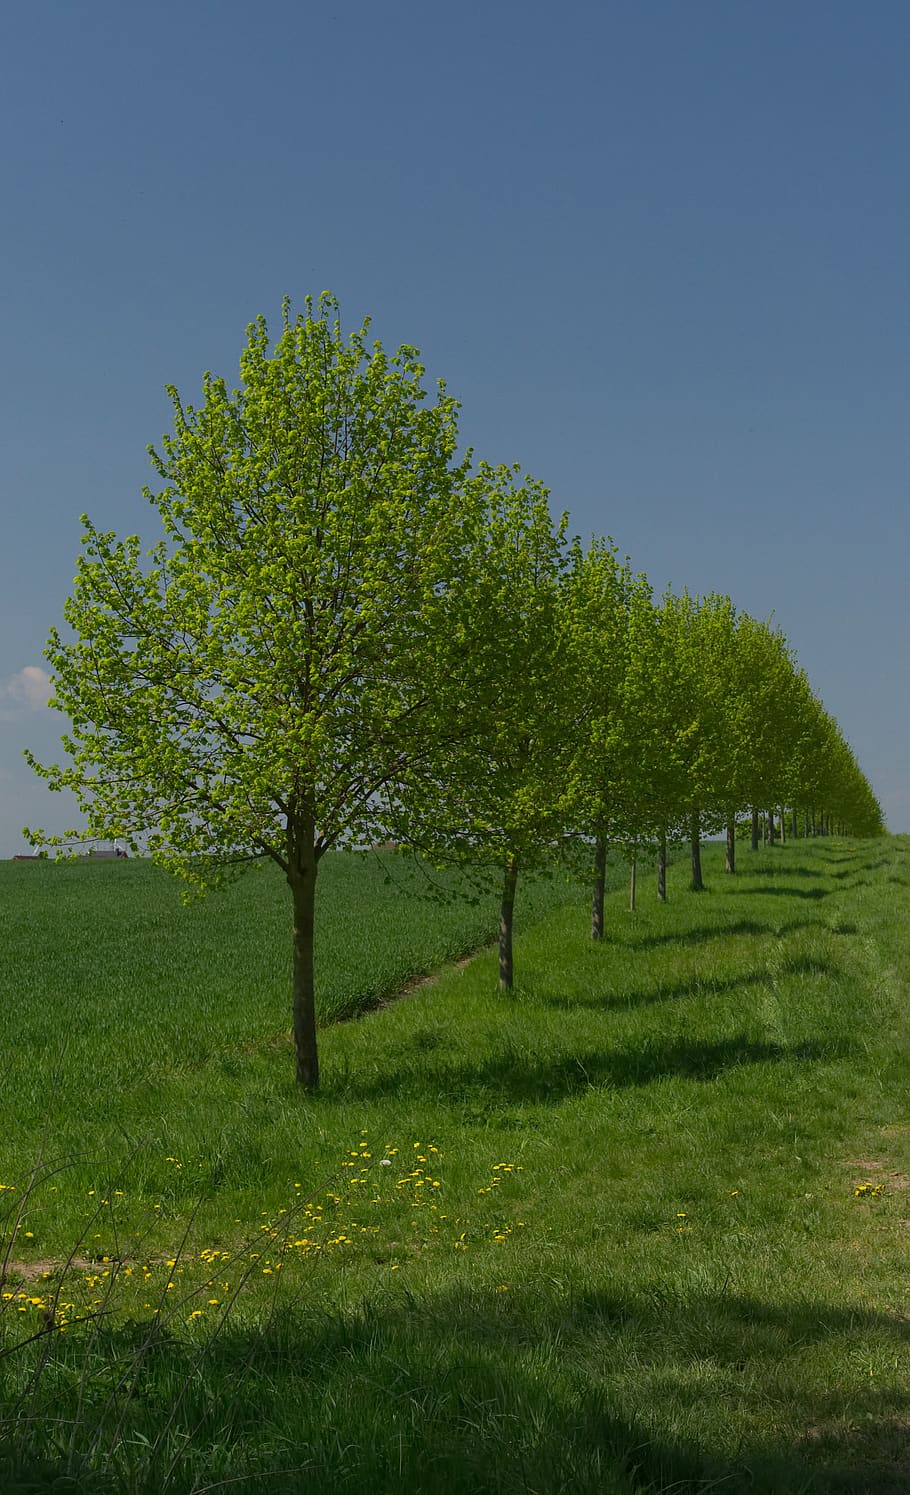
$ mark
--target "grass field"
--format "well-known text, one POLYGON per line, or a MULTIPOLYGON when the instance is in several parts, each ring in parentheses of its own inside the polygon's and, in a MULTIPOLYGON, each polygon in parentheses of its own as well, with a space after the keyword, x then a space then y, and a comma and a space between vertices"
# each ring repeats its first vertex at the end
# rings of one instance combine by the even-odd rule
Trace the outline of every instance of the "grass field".
MULTIPOLYGON (((66 869, 67 892, 51 867, 2 868, 8 1019, 0 1148, 8 1264, 0 1327, 0 1487, 5 1490, 455 1492, 614 1493, 700 1491, 910 1491, 910 1333, 906 1273, 910 1234, 910 1042, 905 1007, 910 974, 910 840, 825 841, 741 855, 742 874, 725 878, 716 846, 705 857, 708 893, 691 896, 675 872, 668 906, 658 906, 649 879, 631 916, 619 890, 608 900, 608 941, 590 944, 584 896, 564 885, 541 891, 516 945, 518 989, 500 996, 492 951, 356 1021, 323 1029, 324 1087, 316 1097, 295 1094, 288 1036, 284 890, 266 879, 183 911, 168 884, 140 865, 66 869)), ((338 906, 325 897, 323 1011, 337 1013, 345 992, 368 1005, 413 974, 478 942, 490 922, 486 909, 439 910, 363 880, 358 860, 338 859, 338 906), (335 959, 363 926, 364 966, 340 969, 335 959)))
MULTIPOLYGON (((227 889, 185 907, 179 883, 144 861, 0 864, 0 946, 4 954, 3 989, 14 1040, 0 1056, 2 1093, 15 1100, 0 1135, 0 1176, 18 1172, 36 1155, 44 1132, 55 1155, 111 1153, 155 1140, 165 1153, 210 1146, 234 1104, 260 1092, 262 1060, 284 1046, 290 1031, 291 905, 286 883, 271 863, 260 866, 227 889)), ((360 1015, 408 983, 489 941, 498 915, 495 883, 478 888, 460 873, 429 870, 405 854, 330 854, 322 864, 318 896, 317 1003, 321 1023, 360 1015)), ((577 900, 580 889, 563 874, 526 879, 516 905, 516 927, 520 930, 568 900, 577 900)), ((293 1058, 284 1053, 272 1078, 282 1088, 293 1079, 293 1058)), ((615 886, 624 875, 618 864, 610 869, 615 886)))

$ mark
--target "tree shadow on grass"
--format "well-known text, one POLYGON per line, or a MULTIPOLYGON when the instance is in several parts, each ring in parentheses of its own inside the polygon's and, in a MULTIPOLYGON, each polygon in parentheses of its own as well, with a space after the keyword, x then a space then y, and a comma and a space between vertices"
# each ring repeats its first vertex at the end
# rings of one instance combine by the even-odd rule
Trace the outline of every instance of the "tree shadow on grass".
POLYGON ((641 935, 632 930, 628 936, 622 938, 622 943, 633 948, 644 950, 670 945, 693 946, 735 935, 767 936, 774 933, 773 924, 744 919, 731 923, 719 923, 715 926, 708 925, 682 932, 669 931, 665 934, 641 935))
POLYGON ((815 901, 831 896, 833 890, 820 888, 813 888, 807 889, 792 887, 760 887, 750 890, 749 897, 760 897, 765 896, 793 898, 815 901))
POLYGON ((525 999, 539 1005, 559 1008, 568 1012, 578 1009, 607 1012, 621 1011, 692 998, 714 997, 753 986, 767 986, 786 974, 835 977, 840 974, 839 968, 830 961, 810 957, 794 956, 784 959, 778 966, 758 968, 720 979, 694 974, 682 981, 664 983, 642 991, 631 989, 606 993, 600 996, 587 993, 581 996, 533 992, 525 999))
POLYGON ((844 1304, 771 1302, 698 1287, 674 1291, 658 1281, 625 1293, 604 1267, 600 1281, 584 1292, 545 1278, 523 1288, 503 1250, 496 1266, 505 1283, 498 1290, 480 1251, 458 1284, 435 1292, 397 1277, 344 1305, 325 1309, 305 1283, 295 1302, 287 1284, 272 1313, 255 1325, 229 1321, 201 1347, 161 1329, 148 1344, 146 1324, 101 1333, 93 1348, 94 1374, 84 1386, 56 1373, 39 1382, 27 1405, 32 1452, 23 1452, 6 1494, 48 1489, 183 1494, 219 1488, 229 1448, 229 1488, 237 1495, 367 1495, 550 1495, 678 1495, 722 1489, 764 1495, 892 1495, 908 1491, 906 1437, 910 1398, 905 1377, 877 1386, 869 1381, 865 1361, 878 1355, 906 1363, 909 1326, 904 1319, 844 1304), (132 1461, 132 1478, 108 1483, 79 1461, 94 1437, 96 1466, 107 1449, 132 1461), (127 1403, 125 1390, 110 1403, 111 1367, 136 1366, 127 1403), (42 1458, 33 1445, 65 1447, 72 1427, 74 1458, 42 1458), (123 1413, 128 1445, 116 1445, 118 1420, 123 1413))
MULTIPOLYGON (((671 945, 695 946, 718 940, 723 940, 732 935, 743 935, 778 938, 798 931, 810 929, 828 929, 827 925, 819 920, 805 920, 795 917, 784 925, 778 924, 776 914, 773 919, 770 915, 766 923, 751 919, 743 919, 730 923, 719 922, 715 925, 706 925, 682 933, 671 931, 664 934, 652 935, 640 935, 633 929, 617 938, 612 932, 610 942, 620 943, 627 948, 643 950, 671 945)), ((759 893, 768 890, 758 889, 759 893)))
POLYGON ((621 1011, 689 998, 719 995, 755 985, 767 979, 767 971, 758 970, 716 980, 695 975, 683 981, 665 984, 641 991, 633 989, 605 993, 601 995, 584 994, 579 996, 554 993, 533 993, 527 999, 538 1005, 552 1007, 566 1011, 585 1010, 606 1012, 621 1011))
POLYGON ((842 1040, 808 1041, 793 1046, 741 1036, 713 1041, 662 1038, 631 1048, 588 1047, 543 1060, 517 1047, 507 1047, 476 1063, 450 1058, 440 1049, 416 1057, 403 1054, 398 1064, 374 1074, 333 1069, 322 1091, 333 1102, 357 1103, 389 1097, 406 1098, 419 1078, 420 1086, 442 1102, 455 1104, 482 1096, 497 1103, 556 1104, 589 1089, 638 1087, 675 1079, 707 1084, 729 1071, 747 1066, 832 1061, 852 1051, 842 1040))

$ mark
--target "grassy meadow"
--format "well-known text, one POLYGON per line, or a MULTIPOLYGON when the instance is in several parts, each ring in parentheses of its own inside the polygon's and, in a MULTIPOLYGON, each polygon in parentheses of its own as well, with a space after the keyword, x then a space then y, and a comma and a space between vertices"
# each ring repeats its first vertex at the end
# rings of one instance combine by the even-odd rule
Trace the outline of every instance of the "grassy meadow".
POLYGON ((910 1031, 910 839, 828 840, 740 854, 741 873, 725 877, 720 846, 705 849, 706 893, 689 894, 683 862, 670 870, 670 902, 659 906, 649 874, 630 915, 616 866, 603 945, 589 941, 586 891, 562 879, 524 890, 513 995, 497 993, 495 952, 486 949, 387 1003, 389 993, 482 943, 493 923, 489 903, 430 902, 422 873, 403 858, 336 857, 325 869, 319 931, 323 1085, 317 1096, 296 1094, 288 1026, 288 896, 268 872, 185 909, 170 881, 143 864, 0 866, 7 1038, 1 1063, 0 1230, 6 1265, 0 1311, 0 1486, 4 1491, 383 1492, 633 1495, 705 1491, 910 1491, 910 1329, 906 1267, 910 1238, 910 1031))

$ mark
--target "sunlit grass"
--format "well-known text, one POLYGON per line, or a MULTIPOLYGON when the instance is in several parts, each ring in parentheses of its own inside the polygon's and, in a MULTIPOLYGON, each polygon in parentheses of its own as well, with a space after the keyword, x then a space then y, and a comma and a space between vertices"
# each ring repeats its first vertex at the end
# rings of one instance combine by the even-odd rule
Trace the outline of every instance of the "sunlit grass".
MULTIPOLYGON (((492 951, 361 1020, 323 1030, 324 1088, 316 1098, 295 1094, 284 1018, 227 1040, 214 1032, 189 1065, 175 1051, 154 1076, 109 1097, 111 1128, 94 1100, 78 1163, 71 1156, 78 1115, 64 1118, 69 1154, 49 1129, 43 1156, 68 1165, 28 1182, 29 1151, 7 1158, 0 1201, 15 1232, 2 1309, 3 1347, 40 1335, 0 1363, 19 1462, 3 1471, 9 1489, 68 1473, 83 1488, 200 1490, 237 1478, 231 1489, 655 1492, 704 1489, 897 1491, 906 1488, 903 1440, 910 1358, 905 1313, 910 1147, 905 998, 910 969, 907 915, 910 845, 900 838, 874 843, 800 843, 742 858, 742 875, 724 878, 717 849, 707 850, 708 894, 692 898, 675 875, 665 908, 646 879, 634 916, 619 891, 608 901, 608 940, 591 945, 583 893, 521 934, 514 995, 499 995, 492 951)), ((74 1044, 65 1086, 91 1088, 90 1055, 74 1044)))

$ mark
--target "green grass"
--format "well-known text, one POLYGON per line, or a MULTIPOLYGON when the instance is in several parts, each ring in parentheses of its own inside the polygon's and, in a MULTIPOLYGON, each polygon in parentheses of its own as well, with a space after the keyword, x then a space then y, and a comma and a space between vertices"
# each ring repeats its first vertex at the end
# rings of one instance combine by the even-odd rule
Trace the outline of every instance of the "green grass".
MULTIPOLYGON (((227 1103, 248 1087, 250 1062, 274 1046, 282 1047, 290 1030, 291 911, 287 886, 272 864, 261 865, 227 889, 186 907, 181 901, 180 884, 145 862, 0 864, 0 943, 4 956, 4 996, 14 1041, 0 1057, 2 1093, 15 1099, 0 1138, 0 1175, 20 1170, 36 1153, 47 1122, 56 1152, 84 1152, 86 1138, 146 1140, 159 1133, 159 1114, 166 1109, 165 1152, 197 1145, 196 1124, 208 1143, 223 1081, 227 1103), (206 1075, 197 1118, 189 1119, 201 1071, 206 1075), (166 1098, 174 1085, 189 1092, 176 1111, 166 1098)), ((404 854, 333 854, 322 863, 318 891, 316 968, 318 1016, 322 1024, 363 1014, 409 982, 489 942, 498 914, 495 883, 477 887, 461 873, 433 871, 404 854)), ((525 879, 515 908, 518 931, 579 893, 565 874, 525 879)), ((623 874, 617 865, 610 870, 615 884, 623 874)))
MULTIPOLYGON (((8 1454, 3 1489, 151 1490, 528 1492, 893 1491, 910 1489, 904 1437, 910 1409, 906 1276, 910 1194, 910 1101, 907 1097, 910 841, 894 838, 868 843, 826 841, 740 855, 741 876, 724 878, 717 846, 704 856, 709 892, 694 898, 675 870, 665 908, 646 879, 635 916, 618 890, 608 901, 608 941, 591 945, 583 895, 567 906, 564 885, 517 940, 517 992, 498 995, 492 951, 358 1021, 324 1028, 322 1092, 307 1098, 293 1088, 284 978, 285 908, 266 883, 184 911, 147 867, 82 868, 71 906, 6 898, 14 1034, 25 1041, 4 1082, 6 1236, 18 1224, 0 1326, 0 1378, 8 1454), (108 897, 91 906, 84 889, 101 874, 108 897), (29 1190, 26 1163, 40 1153, 45 1161, 29 1190), (44 1333, 51 1307, 67 1328, 44 1333), (70 1042, 57 1043, 62 1007, 70 1042)), ((368 1003, 426 964, 413 923, 436 908, 407 909, 397 894, 376 916, 375 948, 395 962, 405 920, 415 941, 401 968, 370 983, 326 977, 324 990, 361 989, 368 1003)), ((372 899, 340 886, 338 944, 372 899)), ((57 868, 13 869, 43 891, 57 868)), ((442 956, 478 941, 457 929, 442 956)), ((338 877, 361 875, 356 861, 339 859, 338 877)))

